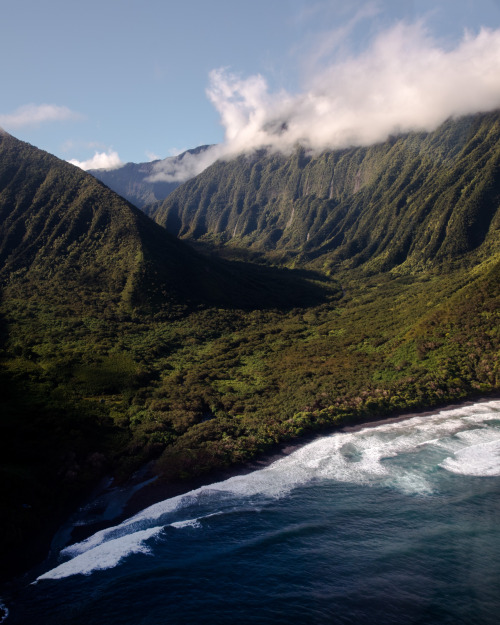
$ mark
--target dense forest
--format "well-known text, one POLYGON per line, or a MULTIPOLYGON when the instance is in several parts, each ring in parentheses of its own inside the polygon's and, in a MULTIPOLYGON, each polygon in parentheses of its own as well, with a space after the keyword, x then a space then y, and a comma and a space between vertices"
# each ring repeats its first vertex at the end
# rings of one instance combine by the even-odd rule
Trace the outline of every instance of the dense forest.
POLYGON ((104 474, 123 481, 147 461, 162 480, 180 481, 248 461, 281 442, 341 424, 441 405, 499 391, 500 287, 500 114, 494 113, 449 121, 434 133, 405 135, 376 146, 310 155, 299 149, 290 157, 262 152, 215 164, 142 212, 86 173, 6 134, 0 134, 0 251, 1 515, 2 557, 6 563, 15 555, 19 568, 29 561, 29 536, 47 533, 104 474))

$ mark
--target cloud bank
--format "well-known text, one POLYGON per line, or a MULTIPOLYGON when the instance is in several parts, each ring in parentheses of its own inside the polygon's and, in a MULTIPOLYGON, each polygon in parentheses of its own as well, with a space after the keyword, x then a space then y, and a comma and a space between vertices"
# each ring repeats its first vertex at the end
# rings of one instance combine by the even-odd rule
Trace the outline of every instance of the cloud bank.
POLYGON ((228 156, 265 147, 289 153, 298 143, 313 151, 371 144, 386 140, 389 135, 414 130, 433 130, 448 118, 494 109, 500 105, 500 31, 483 29, 475 36, 467 33, 455 49, 443 50, 429 37, 421 24, 411 26, 400 24, 378 36, 371 47, 361 55, 327 67, 310 78, 305 92, 293 95, 286 92, 270 93, 265 80, 259 75, 244 80, 220 70, 212 72, 208 95, 219 113, 225 130, 225 149, 228 156))
POLYGON ((99 152, 96 151, 92 158, 84 161, 79 161, 76 159, 70 159, 68 162, 84 170, 97 169, 104 169, 109 170, 121 167, 123 163, 120 159, 117 151, 99 152))
POLYGON ((67 107, 50 104, 44 104, 38 105, 32 104, 28 104, 20 107, 10 114, 0 114, 0 125, 13 129, 32 125, 36 125, 47 122, 61 121, 81 119, 81 115, 71 110, 67 107))
POLYGON ((391 135, 412 131, 432 131, 448 118, 500 108, 500 30, 481 29, 476 35, 466 32, 456 48, 445 49, 432 39, 421 22, 413 25, 401 23, 377 36, 370 47, 360 55, 330 64, 311 74, 302 92, 294 94, 283 91, 271 93, 265 79, 260 74, 243 79, 223 69, 211 71, 207 95, 219 113, 225 132, 224 143, 186 160, 186 169, 165 174, 165 179, 178 180, 193 176, 219 158, 227 159, 262 148, 290 154, 299 144, 314 153, 339 148, 369 145, 384 141, 391 135))

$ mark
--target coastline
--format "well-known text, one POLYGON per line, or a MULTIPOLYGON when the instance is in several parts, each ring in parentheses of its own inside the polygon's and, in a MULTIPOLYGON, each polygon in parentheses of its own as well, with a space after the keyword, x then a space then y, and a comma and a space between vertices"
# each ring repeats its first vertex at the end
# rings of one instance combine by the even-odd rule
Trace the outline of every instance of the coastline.
POLYGON ((186 494, 195 489, 214 483, 220 482, 235 476, 245 475, 267 467, 276 461, 291 454, 298 449, 317 439, 336 433, 349 432, 357 432, 366 428, 371 428, 403 421, 416 417, 428 416, 441 412, 449 411, 481 403, 485 403, 496 400, 500 400, 500 396, 496 394, 491 396, 484 396, 458 403, 448 404, 430 409, 399 414, 387 417, 376 417, 348 425, 336 425, 301 437, 295 441, 289 441, 277 444, 272 448, 255 459, 240 465, 234 465, 225 469, 219 469, 197 477, 174 483, 159 480, 151 482, 135 492, 127 502, 120 517, 116 519, 118 523, 161 501, 177 496, 186 494))
POLYGON ((40 555, 23 573, 16 575, 2 583, 2 590, 7 590, 7 596, 19 583, 23 585, 30 582, 38 576, 43 569, 54 564, 60 549, 66 545, 81 541, 98 531, 118 524, 150 506, 173 497, 183 495, 201 487, 220 482, 235 476, 244 475, 266 468, 274 462, 289 455, 313 441, 336 433, 356 432, 361 430, 404 421, 417 416, 421 417, 500 399, 500 395, 494 394, 451 404, 385 417, 375 417, 346 425, 335 425, 303 436, 296 440, 277 444, 255 459, 242 464, 212 471, 200 476, 176 482, 169 482, 156 477, 151 470, 151 465, 144 466, 126 483, 115 487, 106 478, 69 518, 57 527, 51 536, 44 535, 36 541, 36 553, 40 555), (104 514, 94 522, 85 522, 82 518, 82 513, 93 508, 102 507, 102 513, 109 509, 114 510, 114 514, 104 514), (44 552, 45 556, 39 557, 44 552))

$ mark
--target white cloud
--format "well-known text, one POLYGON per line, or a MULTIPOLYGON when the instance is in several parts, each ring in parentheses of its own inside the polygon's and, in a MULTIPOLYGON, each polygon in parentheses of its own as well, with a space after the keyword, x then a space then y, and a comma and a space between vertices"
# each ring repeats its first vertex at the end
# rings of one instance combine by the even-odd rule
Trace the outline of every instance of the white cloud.
POLYGON ((155 153, 150 151, 146 151, 146 155, 149 161, 155 161, 160 159, 161 157, 155 153))
POLYGON ((311 75, 304 91, 295 95, 287 92, 270 93, 266 81, 259 75, 243 79, 224 70, 216 70, 210 73, 210 86, 207 93, 220 115, 225 131, 225 142, 220 148, 221 156, 228 157, 264 147, 290 153, 298 143, 315 152, 330 149, 371 144, 385 140, 389 135, 415 130, 433 130, 448 118, 476 112, 491 110, 500 106, 500 30, 483 29, 476 35, 466 33, 457 47, 450 50, 441 49, 427 34, 422 24, 410 25, 401 23, 376 37, 370 48, 359 56, 334 63, 311 75))
POLYGON ((13 113, 7 114, 0 114, 0 125, 10 128, 17 128, 25 126, 36 125, 47 122, 73 120, 82 119, 81 115, 71 110, 67 107, 50 104, 43 104, 39 105, 33 104, 27 104, 16 109, 13 113))
POLYGON ((119 157, 118 153, 115 151, 109 151, 105 152, 96 152, 92 158, 85 161, 79 161, 76 159, 69 160, 68 162, 84 170, 95 169, 115 169, 122 166, 123 164, 119 157))
POLYGON ((219 158, 225 156, 226 152, 224 146, 214 145, 196 154, 185 152, 179 156, 175 156, 167 158, 155 164, 153 173, 147 178, 148 182, 183 182, 197 175, 213 163, 219 158))
MULTIPOLYGON (((262 148, 290 154, 299 144, 315 154, 327 150, 384 142, 390 135, 418 130, 432 131, 447 119, 471 113, 488 111, 500 107, 500 30, 482 29, 476 34, 465 32, 461 41, 453 48, 440 46, 428 33, 422 21, 412 25, 401 22, 375 37, 369 47, 357 56, 350 55, 329 63, 328 57, 339 49, 357 23, 376 12, 376 4, 372 3, 362 11, 358 11, 344 29, 333 31, 331 41, 324 35, 309 60, 307 80, 301 93, 291 93, 284 90, 271 92, 265 79, 260 75, 242 78, 224 69, 212 70, 207 95, 217 110, 226 135, 224 142, 196 154, 186 153, 157 162, 149 181, 182 182, 197 175, 218 159, 227 159, 262 148)), ((84 168, 110 168, 121 166, 117 153, 108 152, 83 163, 72 162, 84 168)))
POLYGON ((481 29, 476 35, 466 32, 455 48, 443 48, 427 33, 423 21, 410 25, 402 22, 375 37, 367 50, 357 56, 348 56, 339 61, 327 62, 328 55, 343 42, 357 22, 376 10, 376 5, 369 5, 365 12, 358 12, 343 32, 333 31, 330 47, 323 38, 308 63, 308 77, 302 92, 292 94, 286 91, 271 92, 265 79, 260 75, 242 78, 223 69, 211 71, 207 95, 219 113, 225 132, 225 141, 197 155, 186 154, 180 159, 166 159, 157 164, 151 181, 183 181, 198 174, 219 158, 227 159, 262 148, 289 153, 299 144, 314 153, 332 149, 368 145, 384 141, 391 135, 417 130, 432 131, 447 119, 471 113, 483 112, 500 107, 500 30, 481 29))

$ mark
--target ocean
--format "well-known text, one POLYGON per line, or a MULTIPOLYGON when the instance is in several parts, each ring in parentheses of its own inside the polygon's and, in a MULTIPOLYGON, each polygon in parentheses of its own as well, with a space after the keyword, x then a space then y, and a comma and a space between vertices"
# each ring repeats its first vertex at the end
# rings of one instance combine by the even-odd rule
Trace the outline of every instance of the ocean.
POLYGON ((262 469, 205 486, 151 506, 119 524, 100 531, 75 544, 66 545, 11 598, 3 599, 9 612, 5 624, 72 625, 248 624, 340 624, 499 625, 500 613, 500 401, 496 400, 341 432, 318 438, 262 469))

